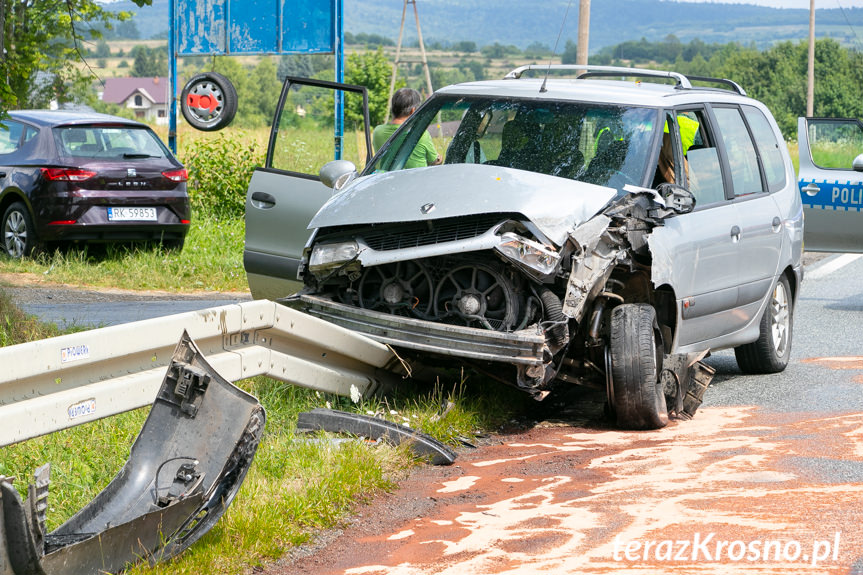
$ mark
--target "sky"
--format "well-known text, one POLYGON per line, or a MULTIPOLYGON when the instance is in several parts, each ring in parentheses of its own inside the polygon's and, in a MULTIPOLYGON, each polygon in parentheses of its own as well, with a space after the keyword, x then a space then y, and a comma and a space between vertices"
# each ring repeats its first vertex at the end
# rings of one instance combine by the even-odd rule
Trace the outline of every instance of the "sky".
MULTIPOLYGON (((808 9, 810 5, 810 0, 679 0, 677 1, 698 2, 732 3, 743 4, 751 4, 781 8, 795 8, 808 9)), ((815 0, 815 5, 816 9, 824 9, 849 8, 854 7, 858 8, 863 7, 863 0, 815 0)))

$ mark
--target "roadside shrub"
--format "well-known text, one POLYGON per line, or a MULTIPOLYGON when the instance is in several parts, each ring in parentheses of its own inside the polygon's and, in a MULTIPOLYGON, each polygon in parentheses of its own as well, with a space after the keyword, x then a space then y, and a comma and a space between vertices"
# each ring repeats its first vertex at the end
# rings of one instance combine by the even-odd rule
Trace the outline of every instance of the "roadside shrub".
POLYGON ((265 152, 254 139, 239 131, 233 135, 222 133, 214 138, 201 138, 189 143, 181 150, 180 158, 188 170, 189 178, 187 185, 194 217, 210 217, 218 219, 239 219, 243 217, 246 192, 250 179, 255 167, 264 164, 265 152))

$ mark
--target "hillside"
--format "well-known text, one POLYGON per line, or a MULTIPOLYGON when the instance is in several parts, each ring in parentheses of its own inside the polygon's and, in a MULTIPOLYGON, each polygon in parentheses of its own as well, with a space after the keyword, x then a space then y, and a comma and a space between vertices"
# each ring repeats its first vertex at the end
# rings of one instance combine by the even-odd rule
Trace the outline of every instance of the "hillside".
MULTIPOLYGON (((733 41, 765 47, 781 40, 805 39, 808 28, 808 10, 784 9, 736 4, 690 3, 659 0, 592 0, 590 52, 624 41, 645 38, 654 42, 672 33, 684 42, 696 37, 708 43, 723 43, 733 41)), ((480 46, 496 43, 512 44, 522 48, 536 42, 552 47, 557 37, 569 0, 546 0, 539 11, 535 0, 478 3, 473 0, 427 0, 418 3, 424 38, 427 43, 438 42, 446 44, 470 39, 480 46)), ((346 30, 352 33, 373 33, 397 39, 402 9, 401 0, 345 0, 346 30)), ((834 8, 816 10, 816 29, 819 37, 833 37, 842 44, 863 49, 863 8, 844 9, 834 8)), ((145 38, 168 31, 168 0, 153 0, 152 6, 139 8, 127 0, 111 3, 112 8, 136 12, 135 24, 145 38)), ((560 51, 567 39, 576 40, 578 1, 574 0, 561 39, 560 51)), ((406 42, 414 41, 416 36, 411 17, 406 28, 406 42)))

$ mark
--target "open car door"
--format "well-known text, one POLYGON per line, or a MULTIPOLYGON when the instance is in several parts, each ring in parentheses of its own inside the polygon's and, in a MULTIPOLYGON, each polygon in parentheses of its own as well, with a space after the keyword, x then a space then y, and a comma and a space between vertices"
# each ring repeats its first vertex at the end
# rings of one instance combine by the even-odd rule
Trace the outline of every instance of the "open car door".
POLYGON ((304 248, 310 237, 309 222, 335 191, 321 183, 319 173, 322 166, 336 157, 336 147, 341 146, 341 159, 349 160, 361 171, 371 156, 367 91, 365 87, 308 79, 288 77, 284 83, 272 126, 265 165, 254 170, 247 193, 245 211, 246 224, 244 262, 252 295, 257 299, 275 299, 287 296, 299 289, 298 273, 304 248), (335 123, 336 98, 344 103, 343 137, 338 137, 340 131, 335 123))
POLYGON ((863 123, 858 119, 833 118, 798 118, 799 170, 798 180, 805 214, 804 235, 804 245, 806 250, 838 252, 863 252, 863 123))

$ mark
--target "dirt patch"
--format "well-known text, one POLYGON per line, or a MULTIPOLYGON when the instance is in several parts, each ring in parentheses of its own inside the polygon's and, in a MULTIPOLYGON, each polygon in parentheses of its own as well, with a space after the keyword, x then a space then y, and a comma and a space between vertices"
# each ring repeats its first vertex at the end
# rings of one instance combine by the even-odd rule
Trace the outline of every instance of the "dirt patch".
POLYGON ((0 289, 11 294, 26 294, 34 298, 43 298, 48 299, 63 298, 67 301, 127 301, 149 299, 175 300, 180 299, 251 299, 249 292, 215 292, 202 290, 181 292, 172 292, 160 290, 133 290, 105 287, 65 284, 51 281, 32 273, 18 273, 0 272, 0 289))
POLYGON ((863 370, 863 357, 847 356, 841 357, 832 357, 810 358, 799 360, 803 363, 811 363, 836 370, 863 370))

